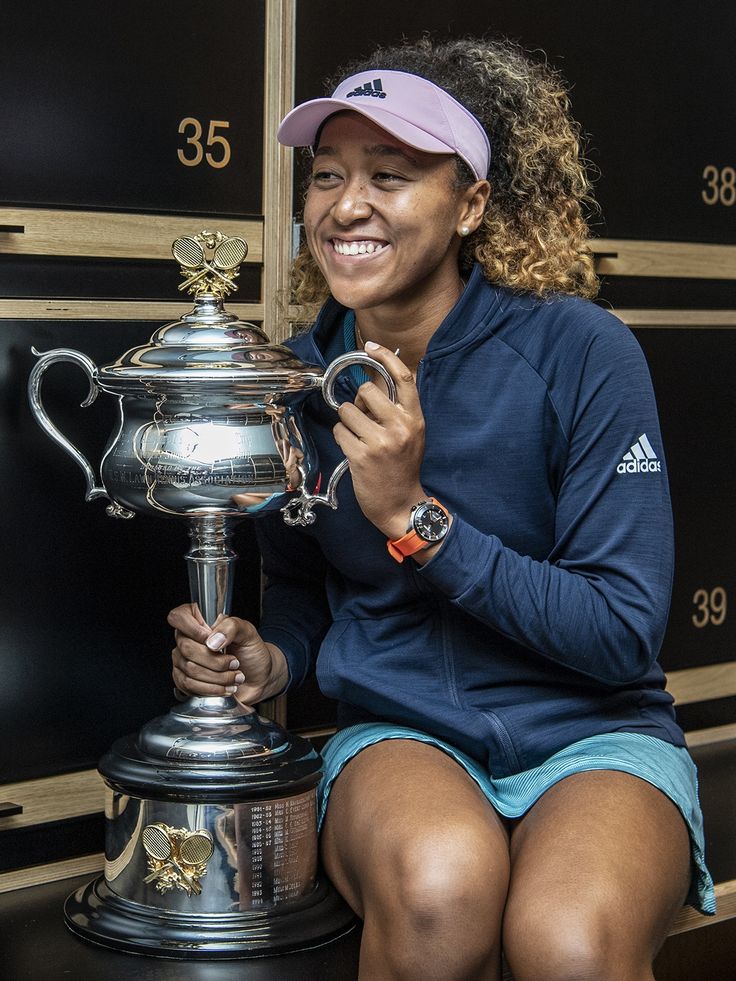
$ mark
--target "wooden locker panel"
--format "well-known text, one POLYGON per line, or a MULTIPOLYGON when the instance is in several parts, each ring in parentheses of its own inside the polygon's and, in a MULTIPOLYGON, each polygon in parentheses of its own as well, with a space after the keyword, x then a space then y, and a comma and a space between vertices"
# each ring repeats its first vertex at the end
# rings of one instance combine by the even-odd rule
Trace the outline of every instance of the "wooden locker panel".
MULTIPOLYGON (((733 518, 733 506, 736 496, 736 403, 733 398, 736 361, 736 329, 702 328, 637 328, 635 333, 647 356, 657 397, 674 512, 676 544, 676 570, 669 624, 663 650, 663 660, 668 671, 734 659, 736 644, 736 525, 733 518)), ((646 473, 632 476, 646 478, 646 473)))
POLYGON ((49 0, 32 0, 22 4, 7 4, 3 10, 0 70, 3 96, 0 116, 4 150, 0 162, 0 201, 22 205, 233 214, 261 214, 264 8, 263 0, 212 0, 206 4, 192 0, 131 0, 102 6, 92 0, 60 5, 49 0))

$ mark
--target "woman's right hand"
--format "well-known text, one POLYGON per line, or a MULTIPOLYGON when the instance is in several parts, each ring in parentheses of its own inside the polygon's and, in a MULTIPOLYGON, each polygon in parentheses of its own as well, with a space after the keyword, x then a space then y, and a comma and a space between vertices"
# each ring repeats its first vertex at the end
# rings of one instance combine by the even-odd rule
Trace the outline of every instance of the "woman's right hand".
POLYGON ((186 604, 173 609, 168 616, 168 623, 174 628, 176 645, 172 652, 173 678, 176 687, 187 694, 201 696, 222 696, 232 694, 243 704, 250 706, 281 693, 288 680, 288 670, 285 658, 280 649, 263 641, 253 624, 240 618, 220 616, 211 628, 207 625, 196 605, 186 604))

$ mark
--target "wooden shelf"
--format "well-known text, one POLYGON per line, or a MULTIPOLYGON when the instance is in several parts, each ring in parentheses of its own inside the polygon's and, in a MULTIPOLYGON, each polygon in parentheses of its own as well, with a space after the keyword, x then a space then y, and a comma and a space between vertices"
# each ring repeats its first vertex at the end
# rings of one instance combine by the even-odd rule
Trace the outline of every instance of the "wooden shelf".
MULTIPOLYGON (((71 320, 100 321, 147 320, 163 322, 177 320, 192 309, 192 303, 142 300, 129 301, 96 299, 73 300, 61 299, 0 299, 0 320, 71 320)), ((227 312, 236 315, 242 320, 264 320, 264 306, 259 303, 226 303, 227 312)))
POLYGON ((596 269, 600 276, 620 276, 713 279, 736 279, 736 246, 678 242, 610 239, 593 239, 590 244, 593 252, 597 257, 596 269))
POLYGON ((171 243, 178 237, 197 233, 204 229, 219 230, 226 234, 243 237, 249 246, 245 264, 260 264, 263 260, 263 225, 260 219, 236 219, 219 216, 180 216, 114 212, 39 209, 0 207, 0 254, 93 257, 127 259, 171 259, 171 243), (2 231, 3 226, 23 229, 23 231, 2 231))

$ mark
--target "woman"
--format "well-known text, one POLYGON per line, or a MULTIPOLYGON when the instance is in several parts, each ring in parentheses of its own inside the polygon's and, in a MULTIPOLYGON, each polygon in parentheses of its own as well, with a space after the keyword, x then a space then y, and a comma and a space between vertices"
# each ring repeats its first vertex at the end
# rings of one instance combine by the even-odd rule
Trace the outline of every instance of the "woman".
POLYGON ((362 347, 385 366, 397 385, 395 405, 377 382, 346 379, 339 414, 313 401, 307 423, 326 473, 343 454, 349 459, 353 491, 342 482, 339 508, 298 534, 269 516, 257 523, 267 580, 260 630, 234 616, 208 628, 188 606, 172 611, 174 682, 195 695, 232 692, 248 705, 299 684, 315 663, 322 691, 338 700, 340 730, 326 749, 322 799, 322 857, 329 877, 363 921, 360 981, 498 979, 502 949, 516 979, 644 979, 679 907, 687 900, 713 912, 712 884, 705 868, 694 772, 656 658, 666 622, 672 573, 672 532, 662 447, 649 377, 639 347, 621 322, 585 300, 597 291, 581 208, 589 193, 565 91, 556 75, 507 43, 466 40, 435 45, 427 41, 385 50, 346 70, 332 97, 298 106, 281 124, 280 141, 314 151, 304 216, 307 245, 294 266, 298 301, 328 299, 313 329, 290 344, 307 362, 326 362, 343 351, 362 347))

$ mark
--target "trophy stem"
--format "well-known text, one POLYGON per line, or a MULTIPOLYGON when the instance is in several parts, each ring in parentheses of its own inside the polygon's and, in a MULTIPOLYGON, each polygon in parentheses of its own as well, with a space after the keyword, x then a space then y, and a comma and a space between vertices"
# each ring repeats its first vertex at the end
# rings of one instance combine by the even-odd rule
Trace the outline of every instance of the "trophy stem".
MULTIPOLYGON (((228 615, 231 610, 234 576, 234 565, 237 560, 237 554, 231 546, 233 531, 233 521, 225 515, 215 513, 192 518, 189 522, 190 550, 186 553, 191 601, 197 605, 203 618, 208 625, 212 626, 221 614, 228 615)), ((242 707, 232 696, 202 696, 190 698, 180 714, 199 717, 239 718, 253 710, 242 707)))
MULTIPOLYGON (((174 707, 168 715, 155 719, 143 726, 138 737, 138 747, 151 757, 209 765, 226 760, 247 759, 264 752, 275 752, 287 745, 287 735, 279 728, 260 718, 252 706, 243 705, 231 695, 223 696, 194 696, 174 707)), ((196 603, 206 623, 211 626, 220 614, 229 614, 232 600, 234 569, 237 555, 231 546, 234 520, 217 512, 191 518, 189 523, 190 549, 185 556, 188 568, 191 600, 196 603)))
POLYGON ((233 568, 238 556, 231 546, 233 530, 231 520, 224 515, 213 514, 194 518, 189 520, 190 550, 186 555, 189 577, 191 602, 197 605, 206 623, 212 626, 219 615, 230 613, 232 599, 234 572, 233 568))

